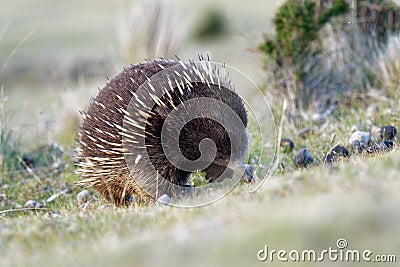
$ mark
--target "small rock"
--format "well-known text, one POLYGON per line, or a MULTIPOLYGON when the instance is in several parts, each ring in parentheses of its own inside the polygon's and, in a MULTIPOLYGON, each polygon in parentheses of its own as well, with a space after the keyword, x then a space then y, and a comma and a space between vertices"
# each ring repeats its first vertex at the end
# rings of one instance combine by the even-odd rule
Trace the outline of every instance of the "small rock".
POLYGON ((42 191, 45 193, 52 193, 54 191, 52 187, 50 186, 47 186, 43 187, 42 191))
POLYGON ((7 198, 6 194, 2 193, 4 194, 0 194, 0 203, 6 201, 7 199, 7 198))
POLYGON ((171 197, 166 194, 163 194, 159 199, 158 197, 157 203, 160 204, 168 205, 170 203, 171 199, 171 197))
POLYGON ((24 208, 35 208, 37 204, 37 202, 33 200, 29 200, 24 204, 24 208))
POLYGON ((356 140, 354 140, 351 144, 352 152, 356 154, 358 154, 365 150, 368 147, 365 145, 360 143, 360 141, 356 140))
POLYGON ((377 142, 372 146, 367 148, 366 150, 369 154, 373 154, 385 152, 389 151, 393 149, 394 145, 393 141, 389 140, 386 140, 382 142, 377 142))
POLYGON ((88 190, 84 190, 79 193, 78 192, 77 199, 78 205, 81 205, 89 201, 90 199, 91 194, 90 193, 88 190))
POLYGON ((306 139, 310 137, 314 134, 315 134, 315 131, 314 130, 309 128, 304 128, 306 129, 302 129, 298 134, 299 137, 303 139, 306 139))
POLYGON ((294 158, 294 162, 295 166, 299 168, 302 167, 306 167, 314 162, 314 160, 312 156, 306 148, 304 148, 297 152, 297 153, 294 158))
POLYGON ((395 137, 397 133, 397 129, 393 126, 383 126, 381 129, 381 136, 382 140, 393 140, 395 137))
POLYGON ((294 142, 289 139, 282 139, 280 143, 280 147, 283 152, 285 153, 289 153, 293 150, 294 146, 294 142))
POLYGON ((384 140, 383 142, 386 147, 390 150, 392 150, 394 147, 394 142, 391 140, 384 140))
POLYGON ((63 189, 61 193, 62 194, 69 194, 73 193, 73 189, 71 185, 66 185, 63 189))
POLYGON ((336 145, 335 147, 331 149, 324 159, 324 163, 332 163, 339 158, 342 157, 348 158, 349 156, 349 152, 345 147, 340 145, 336 145))
POLYGON ((61 212, 57 211, 50 211, 48 214, 48 216, 53 218, 58 217, 62 216, 61 215, 61 212))
POLYGON ((359 141, 361 146, 367 146, 370 144, 371 140, 371 134, 367 132, 358 131, 354 131, 356 132, 353 132, 349 139, 349 143, 352 144, 353 144, 354 141, 359 141))

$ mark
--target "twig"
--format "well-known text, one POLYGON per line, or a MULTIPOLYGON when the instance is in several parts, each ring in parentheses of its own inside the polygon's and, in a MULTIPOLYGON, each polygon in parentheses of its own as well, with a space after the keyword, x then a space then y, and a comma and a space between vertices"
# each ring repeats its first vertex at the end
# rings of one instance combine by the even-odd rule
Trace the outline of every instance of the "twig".
POLYGON ((42 184, 42 180, 41 182, 39 175, 38 177, 33 171, 25 162, 25 161, 22 160, 22 158, 18 157, 18 159, 20 162, 33 177, 41 184, 42 184))
MULTIPOLYGON (((12 209, 0 211, 0 215, 3 214, 7 214, 5 213, 20 211, 35 210, 48 210, 53 211, 53 209, 47 208, 18 208, 16 209, 12 209)), ((1 216, 0 216, 1 219, 3 217, 1 216)))

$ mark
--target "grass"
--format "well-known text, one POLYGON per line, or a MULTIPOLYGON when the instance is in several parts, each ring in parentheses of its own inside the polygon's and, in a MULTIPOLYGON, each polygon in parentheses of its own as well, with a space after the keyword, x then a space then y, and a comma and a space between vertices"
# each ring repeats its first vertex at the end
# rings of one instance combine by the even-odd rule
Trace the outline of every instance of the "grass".
MULTIPOLYGON (((106 205, 104 199, 94 193, 90 203, 81 207, 75 197, 81 190, 72 184, 79 179, 73 173, 73 162, 70 156, 59 156, 65 166, 60 169, 34 168, 31 173, 25 171, 13 173, 12 180, 3 178, 0 193, 6 198, 1 200, 2 208, 0 215, 0 253, 3 266, 46 266, 50 265, 63 266, 106 266, 110 264, 148 266, 171 264, 191 266, 237 266, 262 264, 257 260, 256 252, 267 245, 274 249, 312 249, 321 250, 329 247, 334 247, 338 238, 346 238, 352 249, 370 249, 377 254, 396 254, 400 248, 398 238, 400 217, 396 211, 400 203, 399 192, 400 151, 398 146, 391 152, 370 157, 364 155, 329 166, 321 164, 322 158, 332 145, 339 141, 346 145, 350 129, 356 124, 369 120, 361 108, 346 114, 336 113, 329 118, 328 126, 302 125, 320 128, 310 139, 303 140, 296 135, 298 130, 285 121, 283 136, 291 138, 296 143, 296 150, 307 146, 315 158, 318 166, 300 170, 293 166, 292 159, 294 152, 281 156, 285 169, 280 168, 275 175, 267 180, 260 190, 250 194, 248 185, 240 184, 227 196, 213 205, 195 209, 182 209, 163 206, 132 206, 124 209, 106 205), (21 208, 29 198, 42 203, 44 209, 26 210, 21 208), (46 204, 46 199, 58 193, 54 201, 46 204), (68 185, 72 190, 66 192, 68 185)), ((383 105, 372 123, 379 125, 390 123, 395 117, 386 114, 383 105)), ((30 155, 46 159, 42 154, 56 154, 51 150, 40 148, 30 155)), ((252 147, 261 147, 260 139, 253 137, 252 147)), ((58 159, 51 158, 41 164, 48 165, 58 159)), ((257 156, 257 150, 252 150, 249 159, 257 156)), ((391 110, 398 115, 399 110, 391 110)))
MULTIPOLYGON (((312 40, 308 40, 305 44, 296 42, 296 34, 304 33, 295 27, 306 27, 301 23, 290 28, 287 34, 294 38, 285 41, 296 46, 306 46, 297 57, 294 48, 288 50, 295 55, 284 57, 280 55, 284 50, 276 49, 268 50, 269 38, 261 47, 266 55, 265 66, 268 77, 268 82, 266 86, 266 90, 282 101, 287 100, 289 104, 288 113, 293 116, 297 116, 307 119, 304 113, 309 112, 322 114, 335 107, 342 105, 345 99, 353 100, 358 98, 364 101, 380 101, 384 99, 398 99, 399 93, 398 83, 399 63, 396 56, 399 48, 399 32, 394 32, 385 36, 385 43, 374 26, 365 33, 361 26, 364 22, 360 17, 356 20, 345 17, 332 18, 330 22, 320 28, 316 33, 312 40)), ((307 37, 301 37, 303 42, 307 37)), ((276 34, 276 39, 281 35, 276 34)))
POLYGON ((149 1, 140 1, 128 7, 128 11, 121 12, 119 17, 117 31, 119 39, 121 61, 125 65, 133 64, 141 62, 145 59, 157 58, 159 57, 174 58, 182 49, 182 44, 186 42, 187 26, 182 22, 186 20, 185 15, 179 8, 178 2, 174 1, 169 2, 158 0, 153 0, 149 1))
POLYGON ((60 2, 58 4, 48 0, 40 0, 41 8, 28 0, 24 0, 18 4, 10 2, 0 12, 1 21, 0 26, 8 25, 7 30, 3 36, 2 47, 0 54, 0 61, 6 59, 15 47, 15 45, 30 32, 33 30, 34 34, 15 56, 15 62, 22 61, 26 63, 26 58, 34 56, 36 60, 50 52, 54 57, 60 49, 64 57, 72 57, 77 58, 88 55, 89 50, 91 55, 96 52, 96 56, 104 55, 107 50, 106 44, 110 43, 115 37, 113 33, 114 27, 114 18, 116 11, 116 5, 108 1, 98 1, 96 5, 89 1, 74 1, 68 4, 60 2), (75 20, 71 21, 71 15, 75 15, 75 20), (99 45, 100 40, 106 45, 99 45), (91 47, 96 46, 95 52, 91 47), (25 7, 21 9, 21 4, 25 7))
MULTIPOLYGON (((10 118, 11 114, 6 110, 5 105, 7 100, 3 95, 3 88, 0 88, 0 172, 2 173, 10 171, 13 171, 17 169, 19 164, 18 160, 19 150, 19 145, 12 134, 12 131, 10 125, 10 118)), ((2 178, 2 174, 0 174, 0 179, 2 178)))
POLYGON ((400 230, 399 226, 400 218, 396 211, 400 201, 398 194, 400 183, 397 176, 400 169, 400 155, 398 151, 367 160, 356 159, 341 165, 333 170, 323 166, 310 170, 302 170, 272 178, 256 193, 250 195, 242 184, 223 200, 211 206, 195 210, 164 207, 152 207, 119 209, 99 206, 98 202, 83 210, 77 207, 72 197, 67 199, 56 215, 50 215, 49 211, 26 211, 13 218, 4 217, 0 227, 2 264, 8 265, 23 266, 28 263, 32 266, 54 265, 61 266, 84 265, 106 266, 110 264, 149 266, 161 266, 167 261, 176 265, 197 266, 240 266, 244 264, 257 265, 256 252, 267 244, 276 249, 314 248, 319 249, 334 247, 336 240, 341 237, 346 238, 353 249, 370 249, 377 253, 395 254, 399 251, 400 243, 396 237, 400 230))
POLYGON ((390 97, 396 98, 400 98, 399 73, 400 75, 400 59, 396 56, 396 51, 399 51, 400 47, 400 35, 396 35, 398 36, 393 36, 389 37, 388 43, 386 47, 378 54, 378 70, 379 74, 378 79, 382 82, 382 86, 387 90, 390 97))

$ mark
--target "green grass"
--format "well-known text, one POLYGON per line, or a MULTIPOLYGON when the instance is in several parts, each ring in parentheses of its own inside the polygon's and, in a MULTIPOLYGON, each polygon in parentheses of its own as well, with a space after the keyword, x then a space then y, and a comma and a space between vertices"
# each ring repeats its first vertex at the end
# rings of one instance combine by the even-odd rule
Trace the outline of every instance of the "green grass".
MULTIPOLYGON (((346 113, 339 111, 329 119, 329 125, 305 141, 297 136, 297 128, 284 122, 283 135, 292 139, 296 145, 296 150, 307 146, 315 158, 318 166, 301 170, 295 169, 292 162, 293 153, 283 154, 282 161, 286 168, 281 169, 264 183, 260 190, 250 194, 248 185, 240 184, 226 197, 214 204, 202 208, 185 209, 162 206, 132 206, 124 209, 106 205, 104 199, 95 193, 91 202, 84 207, 77 204, 76 196, 81 190, 72 184, 80 178, 73 175, 73 159, 65 155, 61 157, 64 167, 60 172, 43 169, 34 169, 35 176, 26 172, 13 173, 12 180, 3 177, 0 194, 5 194, 7 200, 1 200, 2 208, 0 215, 0 254, 3 266, 94 266, 106 266, 112 264, 123 266, 163 266, 167 263, 179 266, 235 266, 272 264, 258 262, 256 253, 266 245, 273 249, 311 249, 320 250, 335 246, 337 238, 346 238, 351 249, 369 249, 378 254, 396 254, 399 250, 400 217, 397 211, 400 204, 399 192, 400 152, 398 147, 393 151, 371 157, 361 156, 330 166, 321 165, 322 158, 332 145, 339 141, 346 145, 350 129, 355 124, 368 120, 363 110, 346 113), (18 210, 29 198, 42 203, 51 196, 64 190, 69 185, 73 191, 61 195, 40 210, 18 210), (332 134, 336 136, 332 142, 332 134)), ((383 106, 374 123, 378 125, 387 124, 397 118, 385 114, 383 106)), ((44 148, 31 151, 31 155, 38 155, 44 166, 53 160, 41 156, 44 148)), ((251 147, 261 147, 260 139, 253 135, 251 147)), ((251 149, 250 158, 254 157, 259 151, 251 149)), ((315 127, 320 125, 305 124, 298 127, 315 127)), ((307 263, 299 266, 311 266, 307 263)))
POLYGON ((14 137, 11 129, 10 120, 11 115, 5 107, 6 99, 3 95, 3 88, 0 88, 0 182, 2 177, 2 173, 15 171, 19 165, 18 157, 19 153, 19 146, 18 141, 14 137))
POLYGON ((400 203, 398 174, 400 170, 400 155, 398 150, 373 159, 355 159, 333 170, 323 166, 271 178, 260 190, 253 194, 248 193, 245 186, 240 186, 224 199, 214 205, 199 209, 181 209, 166 207, 152 207, 119 209, 101 206, 102 202, 95 202, 83 211, 77 207, 72 196, 63 199, 64 207, 57 208, 59 215, 51 217, 48 211, 19 212, 18 216, 3 217, 0 227, 0 248, 3 263, 9 264, 39 266, 55 265, 59 266, 92 265, 106 266, 112 263, 121 266, 162 266, 167 261, 178 265, 195 266, 240 266, 257 264, 256 252, 266 245, 276 249, 322 249, 335 246, 336 240, 341 237, 346 238, 352 249, 370 249, 376 253, 396 254, 400 248, 398 237, 400 218, 397 209, 400 203))

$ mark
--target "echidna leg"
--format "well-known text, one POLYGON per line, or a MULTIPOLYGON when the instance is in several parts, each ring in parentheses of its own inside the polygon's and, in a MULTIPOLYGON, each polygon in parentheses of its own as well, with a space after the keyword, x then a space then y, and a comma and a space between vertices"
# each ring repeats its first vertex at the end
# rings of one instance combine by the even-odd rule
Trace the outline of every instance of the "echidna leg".
POLYGON ((186 171, 181 170, 177 170, 175 176, 175 181, 176 181, 178 185, 187 187, 189 186, 190 188, 189 179, 191 173, 186 171))
POLYGON ((231 178, 232 177, 234 172, 230 169, 225 166, 218 165, 213 163, 214 164, 212 164, 204 170, 206 173, 206 180, 209 180, 209 182, 221 181, 227 178, 231 178))
POLYGON ((189 184, 189 180, 191 173, 186 171, 180 170, 178 170, 175 175, 175 178, 177 182, 181 187, 179 192, 176 192, 179 199, 180 198, 192 197, 194 193, 194 191, 190 183, 189 184))

